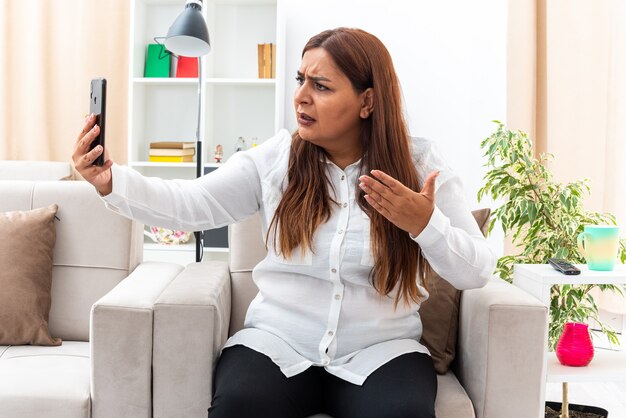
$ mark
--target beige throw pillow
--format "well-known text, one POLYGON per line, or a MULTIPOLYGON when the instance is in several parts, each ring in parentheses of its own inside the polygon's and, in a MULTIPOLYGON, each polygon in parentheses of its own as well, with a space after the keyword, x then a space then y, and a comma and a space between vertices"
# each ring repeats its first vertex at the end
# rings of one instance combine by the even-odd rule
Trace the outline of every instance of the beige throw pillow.
MULTIPOLYGON (((436 371, 440 374, 446 374, 455 356, 458 328, 459 305, 461 292, 454 287, 430 269, 427 280, 429 284, 429 297, 421 306, 419 311, 423 326, 421 342, 428 348, 433 359, 436 371)), ((489 226, 490 208, 473 211, 472 213, 485 236, 489 226)))
POLYGON ((54 219, 59 206, 52 205, 48 207, 26 211, 0 212, 0 345, 21 345, 25 344, 51 346, 61 345, 61 339, 51 337, 48 328, 48 321, 51 304, 51 284, 53 260, 53 250, 56 238, 54 219))

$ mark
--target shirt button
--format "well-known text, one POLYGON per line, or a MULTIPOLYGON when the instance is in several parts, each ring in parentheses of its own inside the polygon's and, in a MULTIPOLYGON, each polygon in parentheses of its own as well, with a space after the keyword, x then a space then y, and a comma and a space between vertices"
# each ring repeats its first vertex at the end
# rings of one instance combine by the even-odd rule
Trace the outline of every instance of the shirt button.
POLYGON ((334 268, 332 268, 331 271, 332 273, 336 273, 338 271, 334 268))
POLYGON ((323 360, 322 361, 322 365, 327 365, 329 364, 329 360, 325 359, 323 360))
POLYGON ((342 175, 341 178, 341 180, 344 180, 345 179, 345 175, 342 175))
POLYGON ((345 208, 349 205, 347 203, 343 203, 343 208, 345 208))
POLYGON ((334 296, 335 300, 340 300, 341 296, 342 295, 337 294, 334 296))
POLYGON ((330 332, 329 330, 327 334, 330 336, 333 336, 334 334, 335 333, 331 330, 330 332))
POLYGON ((338 231, 338 235, 339 233, 340 235, 344 232, 343 229, 341 229, 338 231))

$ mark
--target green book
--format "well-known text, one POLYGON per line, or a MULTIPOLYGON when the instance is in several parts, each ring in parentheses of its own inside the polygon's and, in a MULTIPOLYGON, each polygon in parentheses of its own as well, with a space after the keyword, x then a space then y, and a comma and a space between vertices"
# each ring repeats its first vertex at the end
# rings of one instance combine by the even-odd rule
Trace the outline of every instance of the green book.
POLYGON ((165 51, 165 46, 158 44, 148 44, 147 49, 144 77, 170 77, 170 54, 165 51))

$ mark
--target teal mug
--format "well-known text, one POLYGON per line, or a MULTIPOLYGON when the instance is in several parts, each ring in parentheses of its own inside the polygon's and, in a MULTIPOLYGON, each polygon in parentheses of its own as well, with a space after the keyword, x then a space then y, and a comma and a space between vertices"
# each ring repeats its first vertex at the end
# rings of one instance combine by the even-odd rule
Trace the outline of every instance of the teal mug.
POLYGON ((618 254, 619 238, 619 227, 610 225, 588 225, 584 227, 584 231, 577 236, 578 247, 587 262, 589 270, 604 271, 612 271, 618 254))

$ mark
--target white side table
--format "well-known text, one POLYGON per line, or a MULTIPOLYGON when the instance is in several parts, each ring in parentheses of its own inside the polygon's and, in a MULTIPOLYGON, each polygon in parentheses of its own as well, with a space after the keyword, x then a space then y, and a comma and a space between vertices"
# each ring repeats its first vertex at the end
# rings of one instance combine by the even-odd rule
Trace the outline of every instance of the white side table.
MULTIPOLYGON (((576 265, 581 271, 581 275, 569 276, 560 273, 547 264, 515 264, 513 284, 539 299, 545 305, 550 309, 550 291, 552 286, 556 284, 572 284, 576 285, 591 284, 626 284, 626 266, 618 263, 612 272, 590 271, 586 265, 576 265)), ((626 352, 620 352, 596 349, 592 361, 588 367, 570 367, 561 365, 554 352, 550 352, 546 357, 545 378, 542 382, 542 404, 545 400, 545 382, 593 382, 626 381, 626 352)), ((546 333, 546 343, 548 337, 546 333)))

